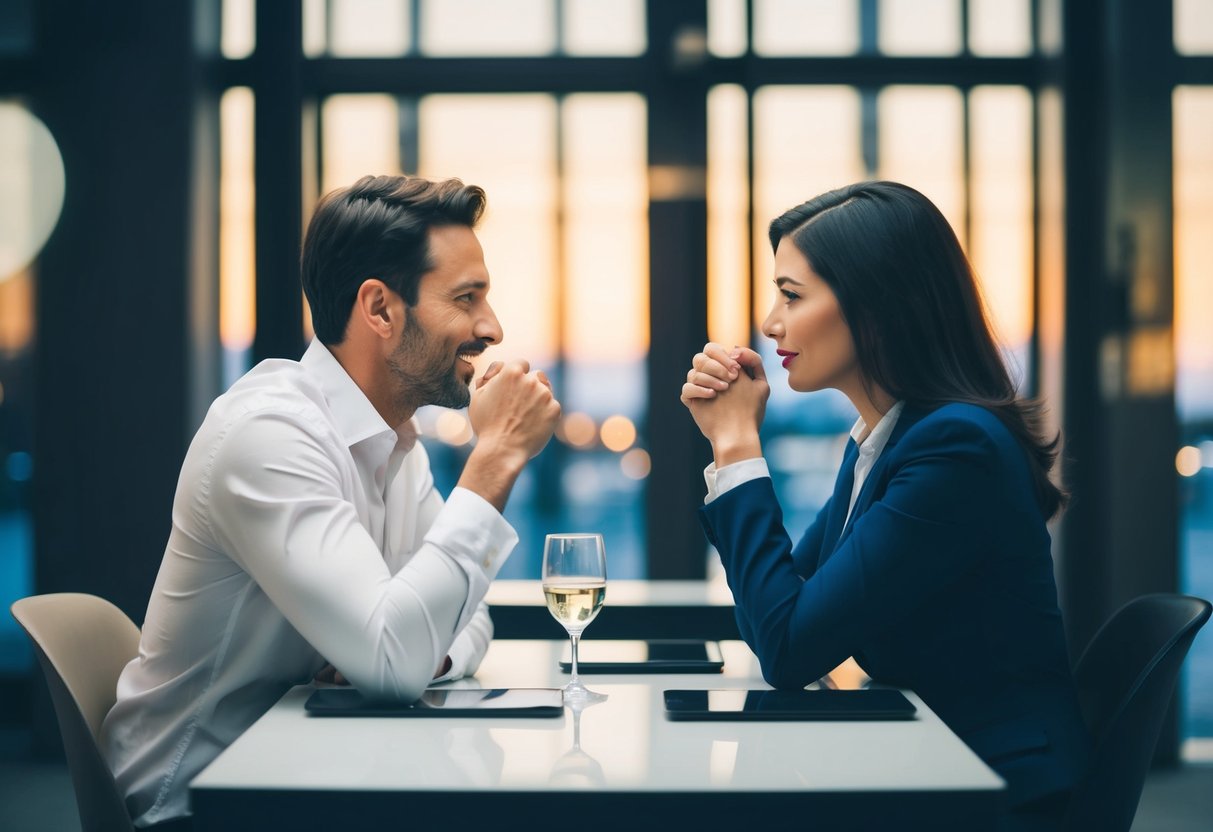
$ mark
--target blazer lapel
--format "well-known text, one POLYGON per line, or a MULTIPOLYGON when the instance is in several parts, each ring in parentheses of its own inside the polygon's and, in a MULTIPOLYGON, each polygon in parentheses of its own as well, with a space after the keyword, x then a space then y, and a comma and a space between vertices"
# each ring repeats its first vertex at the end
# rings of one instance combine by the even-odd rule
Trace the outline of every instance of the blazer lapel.
POLYGON ((848 439, 843 461, 836 480, 834 493, 831 499, 830 511, 819 557, 818 567, 824 563, 836 547, 849 504, 853 485, 854 469, 858 454, 858 448, 853 439, 848 439))
MULTIPOLYGON (((921 409, 914 408, 907 404, 903 409, 884 447, 864 481, 854 507, 844 527, 838 530, 837 536, 830 537, 830 554, 844 541, 856 521, 869 507, 880 483, 884 481, 894 448, 902 436, 929 412, 921 409)), ((854 456, 849 459, 848 489, 845 499, 849 504, 851 486, 853 482, 854 466, 858 453, 857 448, 854 456)), ((823 564, 828 554, 820 560, 823 564)), ((845 517, 845 511, 840 517, 845 517)))

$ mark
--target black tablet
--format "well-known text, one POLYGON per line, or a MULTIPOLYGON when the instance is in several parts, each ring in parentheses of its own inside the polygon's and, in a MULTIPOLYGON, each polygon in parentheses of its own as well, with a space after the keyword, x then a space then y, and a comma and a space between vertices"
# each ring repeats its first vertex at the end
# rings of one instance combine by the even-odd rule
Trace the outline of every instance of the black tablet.
POLYGON ((560 716, 563 712, 563 695, 560 689, 535 688, 483 689, 457 688, 434 688, 425 690, 419 700, 413 703, 369 701, 355 688, 322 688, 314 691, 305 702, 305 710, 313 716, 422 717, 518 717, 527 718, 560 716))
POLYGON ((899 690, 884 688, 871 688, 859 690, 665 690, 664 697, 667 718, 671 720, 743 720, 776 721, 818 720, 896 720, 914 718, 916 708, 899 690))
MULTIPOLYGON (((721 673, 724 663, 719 644, 714 641, 671 639, 641 641, 601 640, 581 641, 578 653, 578 673, 721 673)), ((571 672, 571 651, 567 643, 559 667, 566 673, 571 672)))

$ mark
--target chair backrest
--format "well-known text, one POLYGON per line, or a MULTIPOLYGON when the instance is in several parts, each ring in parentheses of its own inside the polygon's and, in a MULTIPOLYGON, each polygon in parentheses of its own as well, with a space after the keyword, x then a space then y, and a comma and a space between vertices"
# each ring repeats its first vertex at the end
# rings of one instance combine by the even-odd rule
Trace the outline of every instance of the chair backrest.
POLYGON ((1203 599, 1175 594, 1154 594, 1140 597, 1123 606, 1099 629, 1077 663, 1074 674, 1080 706, 1095 744, 1089 768, 1072 797, 1068 812, 1068 827, 1074 830, 1130 830, 1168 706, 1183 661, 1197 632, 1210 617, 1211 604, 1203 599))
POLYGON ((130 832, 134 829, 110 770, 96 742, 102 721, 115 702, 117 680, 124 666, 137 654, 140 631, 123 612, 103 599, 85 594, 66 593, 34 596, 19 600, 11 606, 12 614, 31 639, 50 690, 63 741, 84 832, 130 832))

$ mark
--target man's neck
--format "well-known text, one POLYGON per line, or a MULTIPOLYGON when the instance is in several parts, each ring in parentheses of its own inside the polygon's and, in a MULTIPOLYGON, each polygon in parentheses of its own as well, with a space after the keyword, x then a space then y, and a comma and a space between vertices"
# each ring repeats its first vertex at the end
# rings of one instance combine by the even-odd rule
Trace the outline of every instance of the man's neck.
POLYGON ((327 347, 337 361, 388 425, 395 428, 411 419, 417 409, 415 405, 402 401, 390 375, 378 360, 378 356, 365 349, 359 349, 347 342, 327 347))

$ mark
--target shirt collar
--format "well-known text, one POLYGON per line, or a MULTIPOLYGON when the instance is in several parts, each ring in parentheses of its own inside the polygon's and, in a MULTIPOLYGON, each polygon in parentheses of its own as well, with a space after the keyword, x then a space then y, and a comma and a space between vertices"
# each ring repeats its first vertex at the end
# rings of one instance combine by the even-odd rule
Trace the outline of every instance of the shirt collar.
POLYGON ((300 362, 318 382, 333 416, 334 422, 349 447, 372 437, 389 435, 394 443, 407 441, 410 446, 416 440, 416 432, 411 420, 397 430, 390 427, 374 407, 366 396, 333 355, 317 338, 313 338, 300 362))
POLYGON ((904 401, 898 401, 890 408, 867 436, 861 440, 867 430, 867 426, 861 415, 851 429, 850 435, 859 447, 860 453, 878 453, 886 444, 897 423, 900 414, 904 406, 904 401))

